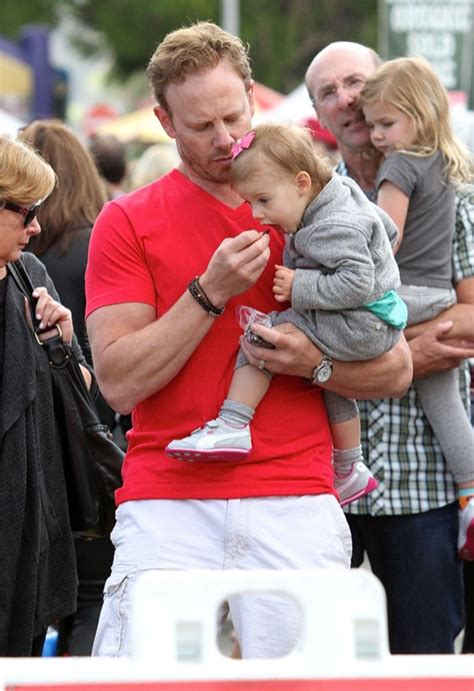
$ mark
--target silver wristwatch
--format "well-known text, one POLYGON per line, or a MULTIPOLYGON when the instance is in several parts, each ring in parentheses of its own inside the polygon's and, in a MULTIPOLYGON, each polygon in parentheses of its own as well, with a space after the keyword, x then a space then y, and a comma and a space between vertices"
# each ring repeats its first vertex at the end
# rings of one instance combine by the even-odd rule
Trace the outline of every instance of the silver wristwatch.
POLYGON ((331 358, 327 355, 323 355, 323 357, 319 364, 313 369, 311 380, 313 385, 317 385, 328 381, 332 375, 333 371, 333 363, 331 358))

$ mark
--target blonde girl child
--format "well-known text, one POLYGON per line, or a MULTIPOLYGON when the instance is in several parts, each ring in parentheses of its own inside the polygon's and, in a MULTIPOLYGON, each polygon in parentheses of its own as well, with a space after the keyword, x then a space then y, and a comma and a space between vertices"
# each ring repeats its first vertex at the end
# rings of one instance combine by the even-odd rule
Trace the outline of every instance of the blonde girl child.
MULTIPOLYGON (((395 291, 399 283, 399 275, 389 239, 396 240, 397 230, 388 215, 370 202, 354 182, 334 174, 328 161, 315 153, 309 132, 301 128, 277 124, 265 124, 258 127, 234 144, 231 171, 232 184, 242 198, 251 204, 254 217, 263 223, 272 225, 287 237, 283 266, 277 266, 274 282, 275 299, 280 303, 291 299, 292 308, 270 314, 272 325, 290 322, 302 330, 324 353, 323 364, 315 369, 314 383, 327 381, 332 371, 332 358, 343 360, 363 360, 373 358, 395 346, 406 323, 406 307, 395 291)), ((208 422, 185 439, 172 441, 167 447, 166 452, 180 461, 244 460, 251 451, 250 423, 256 408, 268 389, 271 379, 261 360, 260 369, 251 366, 240 351, 229 392, 217 419, 208 422)), ((374 490, 378 483, 362 462, 358 412, 356 402, 326 391, 324 395, 333 437, 335 482, 342 505, 374 490)))
MULTIPOLYGON (((399 293, 408 305, 408 326, 432 319, 456 302, 455 281, 451 259, 452 240, 455 226, 455 202, 456 186, 472 179, 472 162, 468 153, 455 137, 450 124, 447 93, 426 59, 413 57, 391 60, 379 67, 362 90, 360 103, 370 129, 372 144, 385 156, 376 178, 377 204, 394 219, 400 234, 395 250, 402 283, 399 293)), ((461 557, 474 560, 474 432, 460 396, 458 370, 453 369, 414 381, 424 411, 433 429, 457 485, 462 514, 458 549, 461 557)), ((456 324, 449 335, 455 338, 469 337, 462 324, 456 324)))

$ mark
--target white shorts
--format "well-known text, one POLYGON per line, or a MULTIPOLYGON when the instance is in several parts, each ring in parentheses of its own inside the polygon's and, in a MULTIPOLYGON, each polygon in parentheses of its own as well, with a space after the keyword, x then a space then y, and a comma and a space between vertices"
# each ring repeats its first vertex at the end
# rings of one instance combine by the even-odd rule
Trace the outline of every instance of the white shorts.
MULTIPOLYGON (((116 525, 111 536, 116 549, 111 575, 105 584, 103 605, 92 655, 117 657, 129 655, 131 648, 130 605, 133 588, 139 575, 150 569, 286 569, 331 568, 349 569, 352 549, 350 531, 343 512, 334 496, 330 495, 255 498, 224 500, 152 500, 127 502, 118 508, 116 525)), ((288 597, 261 593, 237 595, 229 600, 230 612, 243 657, 262 658, 280 657, 292 650, 297 640, 301 621, 295 602, 288 597)))

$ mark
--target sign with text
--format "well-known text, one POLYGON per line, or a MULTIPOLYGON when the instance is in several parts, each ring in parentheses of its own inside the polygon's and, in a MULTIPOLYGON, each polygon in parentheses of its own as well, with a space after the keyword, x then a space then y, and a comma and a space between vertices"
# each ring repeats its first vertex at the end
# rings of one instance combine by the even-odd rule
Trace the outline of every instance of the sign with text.
POLYGON ((429 61, 448 90, 463 92, 473 108, 474 87, 473 49, 474 45, 474 0, 379 0, 379 52, 384 59, 406 56, 423 56, 429 61))

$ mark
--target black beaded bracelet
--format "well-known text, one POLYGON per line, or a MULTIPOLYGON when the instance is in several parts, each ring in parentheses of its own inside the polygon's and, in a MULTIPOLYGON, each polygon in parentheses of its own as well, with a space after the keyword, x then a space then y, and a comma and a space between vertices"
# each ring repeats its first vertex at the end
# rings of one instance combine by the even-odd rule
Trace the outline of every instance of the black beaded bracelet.
POLYGON ((188 286, 188 289, 192 296, 205 311, 213 317, 217 317, 221 315, 224 311, 224 307, 220 308, 216 307, 209 299, 206 294, 203 290, 199 282, 199 277, 195 277, 188 286))

